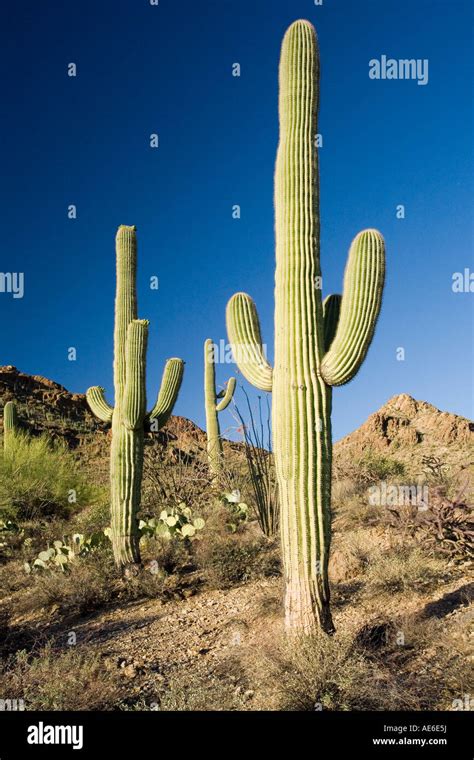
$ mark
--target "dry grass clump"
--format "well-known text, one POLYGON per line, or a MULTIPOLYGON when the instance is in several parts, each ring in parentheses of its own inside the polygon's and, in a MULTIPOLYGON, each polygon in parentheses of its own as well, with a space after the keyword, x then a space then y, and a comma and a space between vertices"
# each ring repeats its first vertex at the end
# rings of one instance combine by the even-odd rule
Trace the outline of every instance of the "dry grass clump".
POLYGON ((190 674, 186 679, 176 677, 172 678, 167 682, 166 687, 159 695, 153 709, 161 711, 231 711, 246 709, 241 691, 232 683, 227 680, 206 675, 190 674))
POLYGON ((365 572, 366 586, 366 593, 377 594, 387 593, 391 594, 412 591, 424 592, 435 587, 448 576, 446 562, 427 555, 420 547, 412 546, 398 546, 389 551, 383 552, 379 550, 373 554, 367 564, 365 572))
POLYGON ((334 637, 322 636, 295 639, 283 646, 277 656, 278 668, 278 677, 281 695, 281 709, 302 711, 337 710, 396 710, 413 708, 413 703, 409 696, 405 694, 388 670, 380 663, 374 662, 354 647, 352 637, 345 632, 338 632, 334 637))
POLYGON ((415 710, 443 710, 462 709, 456 705, 464 699, 466 694, 471 694, 474 681, 474 672, 472 658, 472 629, 473 609, 467 606, 448 617, 444 617, 442 598, 437 607, 440 618, 425 616, 415 613, 395 619, 365 625, 357 634, 355 640, 356 648, 376 663, 383 663, 403 687, 415 710))
POLYGON ((8 658, 4 663, 0 672, 0 691, 4 699, 24 699, 25 709, 30 711, 47 710, 111 710, 120 697, 118 678, 110 670, 106 669, 100 657, 82 648, 72 646, 62 651, 55 651, 51 644, 47 644, 33 657, 23 650, 8 658))

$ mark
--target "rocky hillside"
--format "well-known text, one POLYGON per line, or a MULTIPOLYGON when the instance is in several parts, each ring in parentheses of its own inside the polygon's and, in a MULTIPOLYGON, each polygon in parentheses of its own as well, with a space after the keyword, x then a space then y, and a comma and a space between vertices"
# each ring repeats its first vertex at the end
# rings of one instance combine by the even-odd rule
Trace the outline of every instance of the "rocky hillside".
MULTIPOLYGON (((0 408, 9 400, 14 400, 18 408, 19 418, 32 434, 47 432, 54 437, 65 438, 72 449, 90 444, 93 438, 106 439, 108 426, 97 420, 91 413, 87 404, 85 394, 71 393, 60 384, 38 375, 29 375, 21 372, 13 366, 0 366, 0 408)), ((191 421, 183 417, 173 416, 163 430, 155 438, 160 441, 169 440, 174 441, 179 448, 186 451, 196 448, 205 448, 205 433, 191 421)), ((1 424, 3 428, 3 414, 1 424)))
POLYGON ((474 463, 474 423, 463 417, 447 412, 443 412, 427 402, 416 400, 407 394, 400 394, 395 396, 373 414, 356 430, 339 441, 336 445, 336 451, 342 456, 356 457, 366 450, 371 449, 398 459, 412 462, 417 465, 426 457, 435 457, 449 465, 454 464, 462 468, 474 463))
MULTIPOLYGON (((383 406, 369 417, 364 424, 336 444, 336 455, 354 457, 369 448, 396 458, 421 462, 423 457, 436 456, 448 464, 455 463, 462 467, 474 462, 474 423, 462 417, 440 410, 428 403, 416 400, 405 393, 392 398, 383 406)), ((92 456, 103 451, 107 443, 108 428, 93 417, 88 408, 84 394, 69 393, 64 387, 44 377, 22 373, 12 366, 2 366, 0 370, 0 408, 9 400, 15 400, 18 406, 19 416, 33 433, 48 431, 52 436, 65 438, 72 448, 86 447, 92 456)), ((155 437, 158 442, 171 441, 179 449, 186 452, 203 452, 205 448, 205 433, 191 421, 183 417, 172 416, 167 426, 155 437)))

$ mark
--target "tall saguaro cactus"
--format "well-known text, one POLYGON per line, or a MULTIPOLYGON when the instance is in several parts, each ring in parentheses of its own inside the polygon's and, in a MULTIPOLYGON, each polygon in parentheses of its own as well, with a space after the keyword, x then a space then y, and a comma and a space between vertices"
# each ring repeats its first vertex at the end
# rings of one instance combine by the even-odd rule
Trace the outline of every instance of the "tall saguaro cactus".
POLYGON ((212 339, 207 339, 204 344, 204 378, 207 444, 209 469, 214 482, 218 483, 223 467, 223 449, 219 423, 218 414, 227 408, 234 394, 236 382, 235 378, 231 377, 228 382, 225 391, 217 392, 215 377, 215 349, 212 339))
POLYGON ((16 405, 12 400, 5 403, 4 410, 4 450, 8 450, 13 436, 14 436, 18 429, 18 421, 16 405))
POLYGON ((280 137, 275 170, 276 262, 275 285, 275 357, 273 370, 266 360, 262 346, 258 316, 254 302, 245 292, 234 295, 227 306, 227 324, 229 337, 243 375, 259 389, 273 391, 272 410, 275 459, 281 506, 281 535, 286 585, 285 612, 287 629, 310 633, 320 628, 329 633, 334 630, 331 616, 328 566, 331 532, 331 461, 332 457, 331 406, 332 387, 352 380, 363 362, 372 339, 381 304, 385 272, 384 238, 375 230, 366 230, 358 234, 351 245, 344 280, 343 297, 331 295, 323 302, 321 296, 319 190, 319 173, 316 143, 319 90, 319 54, 316 33, 310 22, 300 20, 291 25, 284 38, 281 55, 279 78, 280 137))
POLYGON ((157 431, 165 423, 171 413, 181 385, 184 367, 183 360, 175 358, 169 359, 165 366, 160 390, 154 408, 147 415, 146 408, 146 356, 149 321, 137 319, 136 274, 137 256, 136 227, 122 226, 118 228, 116 239, 116 269, 117 273, 115 307, 114 352, 114 372, 115 406, 111 407, 106 401, 103 388, 96 386, 87 390, 87 401, 93 413, 102 421, 112 423, 112 439, 110 461, 112 543, 116 564, 123 567, 140 562, 137 515, 140 505, 143 462, 144 432, 147 427, 157 431))

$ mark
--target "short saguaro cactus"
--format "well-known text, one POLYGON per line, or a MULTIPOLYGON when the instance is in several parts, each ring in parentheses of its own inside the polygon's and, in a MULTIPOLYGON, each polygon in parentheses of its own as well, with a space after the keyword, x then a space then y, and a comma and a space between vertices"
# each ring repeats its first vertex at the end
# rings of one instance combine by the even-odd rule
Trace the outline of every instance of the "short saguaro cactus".
POLYGON ((5 403, 4 410, 4 429, 3 433, 4 437, 4 450, 8 450, 13 436, 15 435, 18 430, 18 419, 16 405, 12 400, 5 403))
POLYGON ((226 389, 218 392, 216 388, 215 367, 215 345, 211 339, 207 339, 204 344, 204 379, 207 445, 209 470, 214 483, 217 485, 223 470, 223 449, 218 414, 227 408, 233 397, 237 381, 232 376, 227 383, 226 389))
POLYGON ((145 429, 157 430, 165 424, 172 411, 180 389, 185 363, 179 358, 169 359, 165 366, 160 390, 155 404, 150 412, 146 413, 146 357, 149 321, 137 319, 136 272, 137 256, 136 227, 121 225, 118 230, 116 238, 116 262, 117 272, 115 310, 114 349, 114 372, 115 406, 111 407, 106 401, 103 388, 96 386, 87 390, 87 401, 93 413, 102 421, 112 423, 112 439, 110 461, 111 507, 111 535, 116 565, 123 567, 136 564, 140 561, 137 513, 140 507, 145 429))
POLYGON ((330 634, 334 629, 330 609, 328 566, 331 535, 331 468, 332 450, 331 417, 332 387, 347 383, 355 376, 365 357, 372 339, 381 304, 385 273, 384 240, 378 231, 370 228, 358 234, 351 245, 344 278, 343 297, 332 295, 323 301, 321 295, 319 189, 318 153, 316 144, 319 91, 319 53, 315 28, 307 21, 299 20, 290 26, 283 40, 279 77, 280 138, 275 171, 275 220, 276 242, 274 368, 270 366, 263 350, 258 315, 253 301, 245 292, 234 295, 227 306, 227 324, 229 339, 243 375, 259 389, 272 392, 273 445, 281 506, 281 536, 286 588, 285 607, 287 629, 309 634, 321 628, 330 634))

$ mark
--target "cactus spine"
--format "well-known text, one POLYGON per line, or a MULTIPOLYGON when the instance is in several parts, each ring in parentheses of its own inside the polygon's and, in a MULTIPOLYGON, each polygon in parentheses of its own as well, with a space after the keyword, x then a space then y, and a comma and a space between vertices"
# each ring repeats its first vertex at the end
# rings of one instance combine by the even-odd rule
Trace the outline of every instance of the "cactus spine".
POLYGON ((261 390, 273 390, 272 411, 275 461, 281 502, 281 534, 286 586, 285 617, 288 630, 311 633, 320 628, 329 633, 334 630, 331 616, 328 565, 331 533, 330 516, 332 445, 331 426, 332 386, 345 384, 354 377, 367 353, 380 309, 385 271, 384 240, 376 230, 367 230, 358 234, 351 246, 345 273, 343 296, 331 295, 323 303, 318 285, 321 275, 320 264, 319 173, 316 143, 319 90, 319 53, 315 30, 308 21, 297 21, 287 30, 282 47, 279 77, 280 139, 275 170, 275 212, 276 250, 275 295, 275 364, 273 370, 265 359, 261 343, 258 315, 252 299, 244 292, 234 295, 227 306, 227 324, 230 342, 239 357, 237 361, 244 376, 261 390))
POLYGON ((8 449, 13 438, 18 430, 18 421, 16 405, 13 401, 7 401, 4 407, 4 450, 8 449))
POLYGON ((112 423, 112 437, 110 463, 112 543, 116 565, 123 567, 140 562, 137 514, 140 506, 144 440, 145 429, 158 430, 167 420, 171 413, 180 388, 184 367, 183 360, 174 358, 167 361, 158 398, 150 413, 146 413, 146 357, 149 321, 137 319, 136 274, 137 247, 135 226, 130 227, 121 225, 118 230, 116 238, 116 266, 117 274, 115 308, 114 349, 114 372, 115 406, 111 407, 105 399, 103 388, 95 386, 87 390, 87 401, 93 413, 102 421, 112 423))
POLYGON ((213 482, 218 483, 223 469, 223 449, 218 416, 220 412, 227 408, 234 394, 236 381, 232 376, 227 383, 225 391, 217 392, 215 376, 215 349, 212 339, 207 339, 204 344, 204 376, 207 446, 209 469, 213 482))

